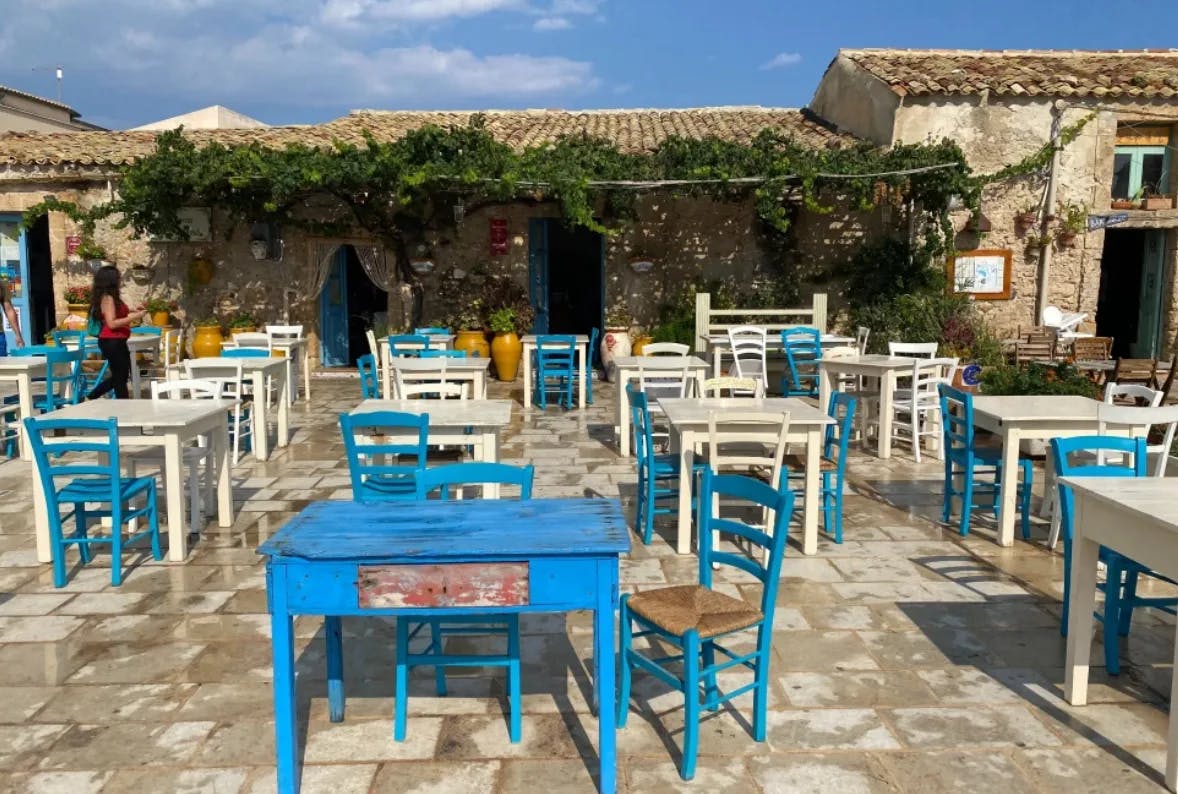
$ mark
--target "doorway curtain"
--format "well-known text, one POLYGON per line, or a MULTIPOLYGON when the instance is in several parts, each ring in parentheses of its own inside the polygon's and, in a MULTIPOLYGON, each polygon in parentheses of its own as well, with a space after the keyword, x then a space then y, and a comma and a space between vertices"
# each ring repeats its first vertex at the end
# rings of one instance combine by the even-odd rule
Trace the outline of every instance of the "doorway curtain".
POLYGON ((310 266, 305 288, 295 303, 303 303, 318 298, 326 284, 338 252, 343 245, 352 245, 366 274, 379 289, 391 292, 397 280, 390 264, 390 258, 384 248, 380 244, 337 241, 314 241, 311 246, 310 266))

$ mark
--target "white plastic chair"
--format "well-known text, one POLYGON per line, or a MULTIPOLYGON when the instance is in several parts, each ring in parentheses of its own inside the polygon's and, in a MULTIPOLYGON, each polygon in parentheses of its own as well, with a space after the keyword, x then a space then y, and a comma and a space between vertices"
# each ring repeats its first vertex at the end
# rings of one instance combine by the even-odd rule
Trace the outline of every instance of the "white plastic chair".
POLYGON ((706 398, 713 397, 731 397, 751 395, 755 398, 763 398, 762 382, 756 379, 727 376, 707 379, 702 382, 700 388, 702 397, 706 398))
POLYGON ((938 342, 918 343, 888 342, 889 355, 894 357, 898 356, 932 358, 936 356, 938 351, 938 342))
POLYGON ((866 354, 867 346, 870 333, 870 329, 864 326, 860 326, 857 328, 856 339, 856 347, 860 355, 866 354))
POLYGON ((649 343, 643 347, 642 356, 657 356, 661 355, 682 356, 687 356, 690 352, 690 346, 685 344, 670 342, 660 342, 656 343, 649 343))
POLYGON ((728 329, 729 341, 733 358, 736 377, 757 379, 762 385, 762 393, 766 390, 767 367, 766 362, 766 332, 764 328, 753 326, 738 326, 728 329))
MULTIPOLYGON (((893 401, 892 435, 895 440, 902 440, 901 431, 907 431, 907 439, 911 441, 916 462, 921 462, 921 437, 929 436, 937 443, 942 433, 939 388, 941 384, 951 385, 954 371, 958 363, 957 358, 932 358, 915 362, 911 376, 912 386, 908 394, 893 401)), ((939 443, 932 448, 939 450, 939 443)))
POLYGON ((188 378, 213 381, 220 385, 219 397, 236 401, 231 412, 232 420, 232 432, 233 462, 236 466, 240 459, 243 438, 248 437, 252 440, 255 432, 267 432, 266 428, 257 426, 257 415, 253 408, 251 396, 246 389, 242 359, 227 358, 215 360, 188 360, 183 363, 188 378))

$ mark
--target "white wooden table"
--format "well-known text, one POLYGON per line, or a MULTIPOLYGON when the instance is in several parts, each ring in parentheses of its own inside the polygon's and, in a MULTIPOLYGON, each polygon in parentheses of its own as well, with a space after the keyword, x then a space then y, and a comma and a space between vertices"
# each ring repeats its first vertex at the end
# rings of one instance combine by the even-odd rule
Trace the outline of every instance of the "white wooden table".
MULTIPOLYGON (((731 358, 731 346, 730 337, 726 334, 714 334, 707 337, 708 351, 710 356, 712 368, 712 377, 722 377, 722 360, 725 355, 731 358)), ((820 345, 825 348, 846 345, 856 345, 856 338, 831 334, 820 334, 820 345)), ((780 332, 769 332, 766 337, 766 353, 784 353, 783 341, 780 332)))
POLYGON ((266 386, 268 378, 279 384, 277 404, 277 446, 284 447, 289 443, 289 401, 288 359, 284 357, 241 358, 204 357, 192 360, 204 362, 217 362, 221 364, 241 362, 243 376, 249 376, 253 391, 253 430, 252 434, 255 459, 267 461, 271 453, 268 431, 269 409, 266 386))
MULTIPOLYGON (((396 400, 366 399, 349 413, 353 416, 380 411, 405 412, 415 414, 429 414, 428 446, 472 446, 474 460, 482 462, 498 462, 498 442, 500 432, 510 423, 512 400, 396 400)), ((499 491, 498 486, 487 485, 487 496, 497 498, 499 491)), ((412 440, 406 434, 405 441, 412 440)))
MULTIPOLYGON (((377 338, 377 342, 381 360, 382 394, 387 397, 392 394, 391 380, 392 376, 389 368, 391 359, 390 348, 387 336, 377 338)), ((425 348, 436 350, 444 350, 451 349, 456 335, 428 335, 429 344, 424 346, 419 343, 409 344, 399 344, 398 347, 410 350, 419 350, 425 348)))
MULTIPOLYGON (((661 399, 657 402, 664 411, 671 426, 672 444, 680 456, 677 552, 683 555, 691 551, 692 501, 692 469, 696 449, 707 441, 709 412, 718 411, 790 412, 790 425, 787 437, 788 443, 805 443, 805 467, 804 486, 805 511, 803 521, 803 553, 809 555, 817 552, 818 517, 821 511, 820 488, 820 459, 825 427, 834 422, 827 414, 799 398, 707 398, 703 399, 661 399)), ((767 435, 765 441, 775 443, 778 437, 767 435)))
POLYGON ((638 381, 640 368, 648 371, 688 369, 688 384, 694 384, 695 389, 684 396, 695 396, 699 394, 699 385, 706 376, 708 365, 703 359, 695 356, 663 356, 639 356, 619 357, 614 359, 615 368, 616 404, 617 412, 614 430, 619 443, 619 453, 624 457, 631 455, 630 442, 631 431, 630 408, 626 387, 630 381, 638 381))
MULTIPOLYGON (((1151 569, 1171 578, 1178 578, 1178 488, 1173 481, 1163 478, 1114 478, 1068 477, 1061 480, 1072 487, 1074 507, 1069 614, 1065 669, 1065 699, 1074 706, 1086 706, 1093 628, 1099 547, 1103 545, 1132 559, 1148 564, 1151 569)), ((1178 691, 1178 643, 1176 639, 1168 733, 1165 783, 1172 792, 1178 785, 1178 709, 1174 708, 1173 698, 1178 691)))
MULTIPOLYGON (((1034 395, 1000 396, 975 395, 973 399, 975 427, 1001 435, 1003 467, 998 522, 998 543, 1004 546, 1013 545, 1016 519, 1016 494, 1019 476, 1018 462, 1020 441, 1025 439, 1046 440, 1053 438, 1098 434, 1097 414, 1100 402, 1086 397, 1034 395)), ((1045 481, 1050 482, 1053 476, 1052 460, 1049 454, 1045 462, 1045 481)), ((1116 427, 1105 428, 1105 435, 1123 435, 1116 427)))
POLYGON ((891 356, 878 354, 824 359, 819 364, 819 406, 827 406, 834 383, 841 383, 840 375, 854 375, 878 379, 880 384, 880 395, 879 424, 877 436, 877 455, 883 459, 890 458, 892 441, 893 401, 899 377, 906 371, 910 374, 917 359, 911 357, 891 356))
MULTIPOLYGON (((18 402, 16 406, 18 410, 18 425, 24 418, 33 416, 32 379, 36 377, 46 377, 46 359, 42 356, 0 357, 0 382, 13 382, 17 385, 18 402)), ((22 425, 18 427, 21 456, 24 460, 32 460, 31 449, 27 443, 22 425)))
POLYGON ((385 373, 384 383, 386 390, 382 393, 386 399, 393 399, 396 395, 394 370, 401 372, 403 377, 416 381, 470 383, 471 387, 470 393, 472 398, 478 400, 486 400, 488 371, 491 363, 491 358, 421 358, 399 357, 391 360, 389 367, 385 373))
MULTIPOLYGON (((119 448, 163 447, 169 559, 177 563, 185 559, 187 535, 185 517, 186 495, 184 480, 182 447, 202 435, 210 436, 216 473, 218 526, 232 527, 232 488, 230 476, 230 447, 228 438, 228 413, 234 402, 226 400, 130 400, 95 400, 68 406, 51 413, 53 419, 116 419, 119 431, 119 448)), ((40 482, 36 462, 32 467, 37 556, 40 562, 52 562, 52 550, 49 538, 47 506, 40 482)))
MULTIPOLYGON (((590 375, 589 366, 591 355, 588 349, 589 337, 585 335, 573 335, 575 339, 575 344, 577 359, 576 366, 579 373, 578 382, 578 406, 583 410, 586 406, 586 386, 587 380, 590 375)), ((532 334, 521 337, 524 381, 523 408, 530 408, 532 403, 533 355, 537 345, 537 335, 532 334)))

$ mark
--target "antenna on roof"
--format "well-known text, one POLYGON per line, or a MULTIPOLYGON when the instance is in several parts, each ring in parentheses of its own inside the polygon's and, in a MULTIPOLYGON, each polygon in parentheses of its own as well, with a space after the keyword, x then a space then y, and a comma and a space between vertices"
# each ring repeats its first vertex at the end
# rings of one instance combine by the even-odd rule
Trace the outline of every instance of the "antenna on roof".
POLYGON ((63 67, 59 65, 40 66, 34 67, 30 71, 55 71, 57 86, 57 102, 62 103, 62 97, 63 67))

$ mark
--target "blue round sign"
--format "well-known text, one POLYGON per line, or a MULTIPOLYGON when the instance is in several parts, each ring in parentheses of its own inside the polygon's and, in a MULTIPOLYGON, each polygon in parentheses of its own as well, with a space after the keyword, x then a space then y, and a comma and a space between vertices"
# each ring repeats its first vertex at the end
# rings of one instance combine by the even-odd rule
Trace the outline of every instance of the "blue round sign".
POLYGON ((980 384, 981 368, 977 363, 965 366, 962 371, 962 382, 968 386, 976 386, 980 384))

